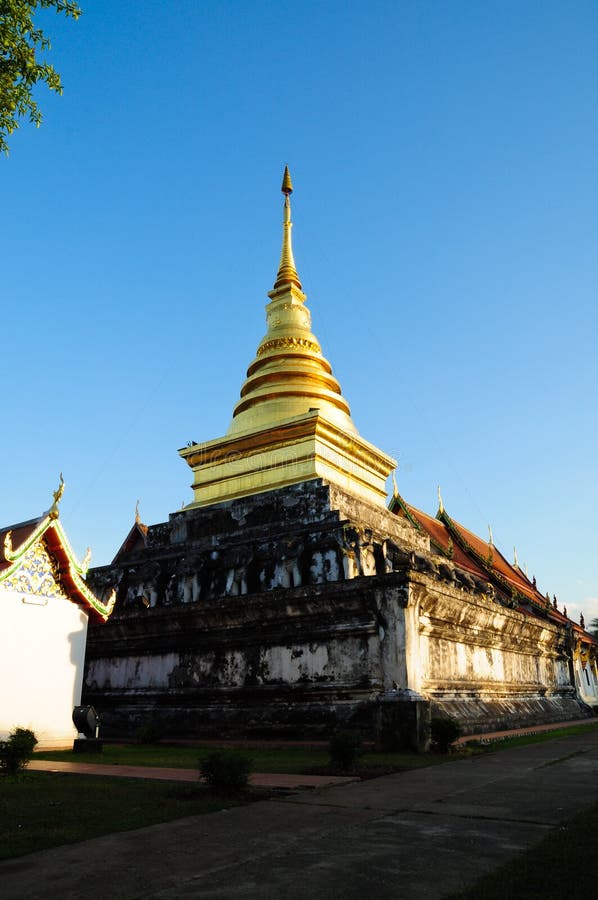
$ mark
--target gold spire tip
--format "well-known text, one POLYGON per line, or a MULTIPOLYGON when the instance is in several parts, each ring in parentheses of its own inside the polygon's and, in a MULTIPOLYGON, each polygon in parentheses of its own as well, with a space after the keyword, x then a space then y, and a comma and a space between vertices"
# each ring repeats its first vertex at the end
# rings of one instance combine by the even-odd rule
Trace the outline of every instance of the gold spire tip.
POLYGON ((443 514, 445 510, 441 493, 441 489, 439 484, 437 489, 438 499, 438 512, 439 514, 443 514))
POLYGON ((281 189, 282 193, 288 196, 293 192, 293 187, 291 179, 290 172, 288 166, 285 167, 281 189))
POLYGON ((292 224, 291 217, 290 195, 293 189, 288 167, 286 165, 281 189, 285 196, 283 218, 283 235, 282 248, 278 272, 273 290, 276 290, 284 285, 294 284, 297 288, 302 289, 301 283, 299 279, 293 255, 291 235, 292 224))

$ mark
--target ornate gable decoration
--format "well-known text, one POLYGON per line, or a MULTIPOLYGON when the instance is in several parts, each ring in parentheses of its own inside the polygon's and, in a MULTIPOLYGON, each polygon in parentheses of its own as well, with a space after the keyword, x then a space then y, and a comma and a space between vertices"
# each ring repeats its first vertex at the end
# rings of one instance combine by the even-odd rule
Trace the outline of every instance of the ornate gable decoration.
POLYGON ((81 563, 77 560, 60 523, 58 506, 64 491, 64 481, 61 474, 59 487, 54 493, 54 502, 48 512, 39 519, 17 525, 11 530, 4 531, 3 541, 0 533, 0 586, 22 593, 47 598, 57 598, 72 602, 97 618, 106 621, 114 609, 116 597, 113 590, 106 604, 98 599, 86 585, 84 578, 89 566, 91 555, 89 549, 81 563))
POLYGON ((60 578, 60 571, 55 559, 49 554, 44 542, 40 540, 26 551, 18 568, 2 582, 5 589, 44 597, 69 600, 71 599, 63 589, 60 578))

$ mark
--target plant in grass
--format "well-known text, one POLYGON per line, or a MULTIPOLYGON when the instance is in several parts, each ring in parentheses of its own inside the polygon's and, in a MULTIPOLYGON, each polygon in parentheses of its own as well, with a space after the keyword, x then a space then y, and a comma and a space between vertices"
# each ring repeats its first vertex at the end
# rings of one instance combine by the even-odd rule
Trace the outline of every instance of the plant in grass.
POLYGON ((35 746, 38 742, 33 730, 17 727, 9 736, 7 740, 0 740, 0 769, 4 774, 11 775, 17 774, 23 770, 29 761, 33 752, 35 746))
POLYGON ((155 720, 152 720, 140 726, 136 729, 133 736, 136 742, 143 744, 153 744, 158 743, 165 737, 165 728, 161 723, 155 720))
POLYGON ((330 761, 333 768, 337 768, 343 771, 350 771, 354 769, 358 759, 364 752, 362 737, 357 732, 346 730, 341 730, 332 735, 329 745, 330 761))
POLYGON ((200 758, 199 765, 201 776, 211 791, 223 794, 238 794, 247 790, 249 785, 249 778, 252 768, 252 760, 246 756, 232 751, 218 750, 212 752, 204 758, 200 758))
POLYGON ((440 753, 448 753, 454 743, 462 735, 462 729, 458 722, 454 719, 448 716, 433 716, 431 720, 431 738, 432 744, 440 753))

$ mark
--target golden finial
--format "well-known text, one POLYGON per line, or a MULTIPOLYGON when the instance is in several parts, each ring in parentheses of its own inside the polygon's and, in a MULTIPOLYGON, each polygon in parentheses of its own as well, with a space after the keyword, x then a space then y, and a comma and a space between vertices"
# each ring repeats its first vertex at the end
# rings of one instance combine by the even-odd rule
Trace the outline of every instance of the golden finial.
POLYGON ((291 217, 290 195, 293 190, 289 169, 285 166, 281 190, 285 195, 283 218, 283 240, 280 261, 276 279, 274 286, 274 290, 284 285, 294 284, 301 290, 302 286, 297 272, 293 255, 291 235, 292 224, 291 217))
POLYGON ((12 530, 9 530, 6 534, 4 540, 4 554, 6 559, 10 560, 13 554, 12 537, 12 530))
POLYGON ((490 524, 488 524, 489 541, 489 545, 490 547, 494 547, 493 537, 492 530, 490 524))
POLYGON ((392 474, 393 494, 393 498, 398 498, 399 494, 397 483, 395 475, 395 471, 393 471, 392 474))
POLYGON ((135 523, 138 524, 141 522, 139 508, 139 498, 136 502, 135 511, 135 523))
POLYGON ((516 548, 514 545, 513 549, 514 553, 514 566, 519 569, 520 569, 520 567, 516 548))
POLYGON ((293 192, 293 187, 292 183, 289 169, 287 165, 285 166, 282 185, 281 189, 282 193, 288 196, 293 192))
POLYGON ((91 547, 88 546, 86 550, 85 555, 81 563, 81 569, 83 573, 87 572, 89 568, 91 563, 92 555, 91 547))
POLYGON ((53 492, 54 501, 49 511, 49 516, 52 518, 58 518, 59 514, 58 506, 62 498, 64 492, 65 484, 62 473, 61 471, 59 485, 56 491, 53 492))
POLYGON ((441 493, 441 489, 439 484, 437 489, 438 497, 438 514, 442 514, 446 511, 445 510, 441 493))

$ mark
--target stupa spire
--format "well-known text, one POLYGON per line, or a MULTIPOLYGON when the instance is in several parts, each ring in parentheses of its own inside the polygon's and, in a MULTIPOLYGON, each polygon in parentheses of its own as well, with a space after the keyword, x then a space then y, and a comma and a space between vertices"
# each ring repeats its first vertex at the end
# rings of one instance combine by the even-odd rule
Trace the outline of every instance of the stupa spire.
POLYGON ((290 195, 293 189, 289 169, 285 167, 281 190, 284 195, 283 238, 279 269, 266 309, 267 330, 259 344, 234 409, 231 423, 225 437, 200 444, 192 443, 179 451, 194 472, 194 506, 206 506, 319 478, 371 503, 386 508, 386 479, 397 462, 361 438, 352 420, 348 404, 315 335, 311 332, 311 317, 297 272, 292 252, 290 195))
POLYGON ((347 402, 315 335, 311 332, 311 317, 296 269, 291 244, 291 218, 290 195, 293 189, 289 168, 285 167, 281 189, 284 195, 283 238, 281 257, 275 285, 268 294, 270 301, 266 308, 267 331, 257 349, 256 356, 247 371, 247 378, 241 390, 241 396, 233 411, 233 419, 228 434, 249 430, 256 431, 297 415, 303 415, 316 410, 326 419, 335 423, 347 433, 356 433, 347 402))
POLYGON ((281 256, 274 288, 275 290, 287 284, 295 284, 300 290, 302 286, 297 272, 293 254, 291 233, 292 227, 291 215, 290 194, 294 191, 288 166, 285 166, 281 190, 285 196, 283 216, 283 235, 281 256))

